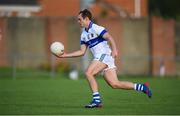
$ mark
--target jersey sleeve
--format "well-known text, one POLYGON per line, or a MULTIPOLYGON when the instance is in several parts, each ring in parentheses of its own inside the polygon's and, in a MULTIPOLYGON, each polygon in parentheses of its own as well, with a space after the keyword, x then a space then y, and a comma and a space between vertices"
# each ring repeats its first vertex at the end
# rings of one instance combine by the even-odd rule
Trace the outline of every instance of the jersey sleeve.
POLYGON ((94 23, 93 28, 98 35, 99 36, 103 37, 103 35, 108 31, 103 27, 95 24, 94 23))

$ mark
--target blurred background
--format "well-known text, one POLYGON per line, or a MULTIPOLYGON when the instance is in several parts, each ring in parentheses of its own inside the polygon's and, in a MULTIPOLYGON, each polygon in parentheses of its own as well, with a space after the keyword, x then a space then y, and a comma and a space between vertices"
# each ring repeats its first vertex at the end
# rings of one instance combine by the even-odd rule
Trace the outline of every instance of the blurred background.
POLYGON ((168 76, 176 76, 180 75, 180 15, 179 0, 120 0, 0 0, 0 77, 13 77, 34 75, 39 76, 44 75, 52 77, 59 73, 67 73, 70 77, 75 78, 85 70, 92 58, 89 50, 84 57, 65 59, 58 59, 51 54, 49 48, 50 44, 55 41, 59 41, 64 44, 66 53, 80 49, 80 38, 81 30, 77 22, 76 17, 80 10, 87 8, 91 11, 94 17, 93 21, 98 24, 106 27, 107 30, 111 33, 115 40, 119 51, 119 55, 116 60, 116 64, 118 68, 117 71, 119 75, 133 75, 168 76))

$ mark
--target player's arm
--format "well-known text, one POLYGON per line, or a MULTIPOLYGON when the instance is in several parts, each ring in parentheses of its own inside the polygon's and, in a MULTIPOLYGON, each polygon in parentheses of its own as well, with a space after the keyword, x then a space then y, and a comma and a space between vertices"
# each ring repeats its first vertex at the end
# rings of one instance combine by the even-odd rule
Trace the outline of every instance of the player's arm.
POLYGON ((84 55, 87 49, 87 46, 84 44, 83 43, 80 47, 80 50, 75 51, 71 53, 62 53, 64 54, 57 56, 60 58, 69 58, 83 56, 84 55))
POLYGON ((109 42, 112 49, 112 56, 115 57, 118 55, 118 51, 116 45, 116 44, 112 36, 107 32, 103 35, 104 40, 105 39, 109 41, 107 42, 109 42))

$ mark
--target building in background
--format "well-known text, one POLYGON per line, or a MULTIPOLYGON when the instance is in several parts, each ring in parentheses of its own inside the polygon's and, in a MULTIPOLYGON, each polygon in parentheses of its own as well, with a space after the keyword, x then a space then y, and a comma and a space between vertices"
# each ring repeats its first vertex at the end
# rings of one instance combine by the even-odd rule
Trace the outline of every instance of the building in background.
POLYGON ((3 17, 30 17, 31 15, 31 13, 35 13, 40 12, 41 8, 41 7, 37 0, 15 0, 17 1, 11 0, 1 0, 0 3, 0 16, 3 17))
MULTIPOLYGON (((157 18, 149 18, 148 13, 148 0, 89 0, 85 2, 85 0, 52 0, 54 1, 46 0, 18 0, 14 1, 10 0, 0 0, 0 36, 0 49, 1 55, 0 66, 11 66, 14 54, 19 56, 19 60, 15 63, 20 64, 20 67, 37 67, 43 64, 50 63, 51 55, 49 51, 49 45, 54 41, 62 41, 67 51, 72 51, 79 48, 80 29, 75 18, 82 7, 87 5, 92 12, 95 18, 94 21, 100 25, 104 25, 113 36, 118 45, 119 53, 119 57, 117 58, 118 74, 153 74, 158 75, 162 64, 164 64, 166 74, 174 74, 176 70, 175 51, 174 39, 175 35, 174 31, 175 24, 173 20, 167 21, 157 18), (31 61, 32 57, 36 58, 36 62, 31 61)), ((63 61, 71 64, 75 64, 78 69, 82 69, 81 58, 65 60, 63 61)), ((56 59, 56 64, 63 62, 56 59)))

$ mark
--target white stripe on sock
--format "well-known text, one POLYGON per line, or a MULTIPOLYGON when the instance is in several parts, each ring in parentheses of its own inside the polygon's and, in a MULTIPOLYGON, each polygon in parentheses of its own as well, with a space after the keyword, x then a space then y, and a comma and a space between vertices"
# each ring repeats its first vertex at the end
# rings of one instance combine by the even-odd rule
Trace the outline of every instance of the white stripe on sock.
POLYGON ((136 88, 137 84, 134 84, 134 90, 136 90, 136 88))
POLYGON ((93 95, 95 95, 99 94, 99 92, 94 92, 93 95))
POLYGON ((141 86, 140 84, 138 87, 138 92, 140 90, 141 86))
POLYGON ((93 99, 100 99, 100 96, 95 96, 97 97, 93 97, 93 99))
POLYGON ((100 100, 95 100, 96 102, 100 102, 100 100))
POLYGON ((141 88, 141 91, 143 91, 143 85, 141 88))

